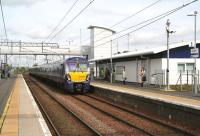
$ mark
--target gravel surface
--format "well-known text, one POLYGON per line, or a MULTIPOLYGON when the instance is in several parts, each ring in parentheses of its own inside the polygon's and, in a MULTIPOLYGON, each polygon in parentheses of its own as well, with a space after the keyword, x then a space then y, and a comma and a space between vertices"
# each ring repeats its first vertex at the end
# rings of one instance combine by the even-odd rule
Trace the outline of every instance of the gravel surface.
POLYGON ((79 101, 78 101, 70 96, 66 96, 64 97, 58 96, 60 99, 61 100, 66 103, 67 106, 72 109, 82 118, 86 121, 96 129, 102 134, 109 135, 121 135, 126 134, 139 135, 145 135, 144 133, 127 125, 116 120, 111 117, 106 115, 101 112, 97 111, 97 110, 92 108, 86 104, 79 101))
POLYGON ((80 96, 75 96, 82 100, 88 103, 92 103, 92 105, 111 114, 136 126, 140 128, 143 128, 144 130, 149 132, 154 135, 165 136, 181 136, 185 134, 176 131, 164 126, 162 126, 159 124, 151 121, 130 113, 126 111, 120 109, 110 105, 97 100, 86 96, 84 95, 78 95, 80 96))
MULTIPOLYGON (((94 93, 91 94, 86 94, 89 96, 95 97, 101 100, 105 101, 109 103, 111 103, 120 107, 122 107, 122 108, 132 112, 133 113, 137 113, 135 114, 140 115, 146 117, 146 118, 151 120, 153 121, 155 120, 161 123, 162 124, 166 124, 167 126, 171 126, 171 128, 176 128, 184 132, 188 132, 189 133, 184 135, 192 134, 190 135, 196 135, 194 136, 198 135, 200 136, 199 129, 193 128, 192 127, 194 126, 189 126, 173 120, 159 116, 145 111, 142 111, 140 108, 139 110, 133 106, 127 104, 121 103, 117 101, 107 98, 106 98, 94 93)), ((179 134, 174 134, 177 135, 179 134)))

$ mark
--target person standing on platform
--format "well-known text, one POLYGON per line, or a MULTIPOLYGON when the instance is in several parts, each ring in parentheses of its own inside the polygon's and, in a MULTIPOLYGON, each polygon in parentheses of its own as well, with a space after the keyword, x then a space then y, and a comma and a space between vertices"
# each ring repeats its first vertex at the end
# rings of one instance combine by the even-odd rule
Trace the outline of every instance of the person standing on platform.
POLYGON ((124 66, 122 73, 122 77, 123 83, 125 86, 126 77, 127 79, 126 74, 125 67, 124 66))
POLYGON ((109 81, 110 72, 108 68, 106 66, 105 73, 105 80, 108 81, 109 81))
POLYGON ((107 69, 107 81, 110 82, 110 71, 111 70, 107 69))
POLYGON ((143 87, 143 85, 146 80, 146 76, 144 67, 142 67, 139 75, 141 76, 141 87, 143 87))
POLYGON ((112 75, 113 79, 112 77, 113 82, 115 82, 115 76, 116 72, 115 74, 115 69, 113 69, 113 74, 112 75))
POLYGON ((94 68, 91 68, 90 74, 90 78, 92 82, 93 81, 94 75, 94 68))

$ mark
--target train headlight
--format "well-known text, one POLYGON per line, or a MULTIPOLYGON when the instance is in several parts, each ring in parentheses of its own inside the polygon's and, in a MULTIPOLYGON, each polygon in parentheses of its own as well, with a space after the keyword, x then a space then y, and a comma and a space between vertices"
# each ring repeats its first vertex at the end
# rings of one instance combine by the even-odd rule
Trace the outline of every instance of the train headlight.
POLYGON ((67 75, 67 80, 70 81, 71 81, 71 77, 68 73, 67 75))
POLYGON ((88 74, 86 78, 87 81, 90 81, 90 75, 88 74))

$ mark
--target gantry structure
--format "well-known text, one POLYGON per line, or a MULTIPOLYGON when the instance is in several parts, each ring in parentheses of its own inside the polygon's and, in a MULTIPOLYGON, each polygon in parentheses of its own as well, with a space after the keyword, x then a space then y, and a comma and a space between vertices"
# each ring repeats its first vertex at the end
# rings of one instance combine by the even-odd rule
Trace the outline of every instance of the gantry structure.
POLYGON ((15 55, 32 55, 36 57, 41 55, 46 57, 47 59, 47 56, 62 56, 63 58, 64 59, 66 55, 69 56, 80 55, 80 52, 78 51, 74 52, 70 50, 70 47, 68 47, 65 45, 59 45, 58 43, 54 43, 38 42, 25 42, 19 41, 15 42, 11 41, 7 42, 3 41, 0 41, 0 55, 3 55, 4 57, 4 62, 7 63, 9 54, 10 55, 12 56, 15 55))

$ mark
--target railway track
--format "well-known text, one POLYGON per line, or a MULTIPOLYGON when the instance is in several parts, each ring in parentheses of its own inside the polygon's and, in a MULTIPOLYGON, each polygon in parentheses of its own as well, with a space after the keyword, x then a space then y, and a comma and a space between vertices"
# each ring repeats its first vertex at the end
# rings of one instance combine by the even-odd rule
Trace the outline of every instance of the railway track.
MULTIPOLYGON (((90 135, 95 136, 95 135, 100 136, 101 134, 94 129, 77 116, 74 112, 65 107, 66 106, 50 94, 43 88, 39 86, 38 86, 37 82, 33 80, 29 77, 27 77, 25 78, 28 85, 32 93, 40 108, 41 109, 43 114, 44 114, 50 125, 50 126, 53 130, 52 134, 57 136, 66 135, 61 132, 61 131, 63 131, 58 129, 56 124, 55 123, 51 118, 46 111, 46 110, 42 105, 44 104, 41 104, 40 100, 35 92, 34 88, 35 89, 37 89, 42 91, 42 92, 47 94, 51 99, 52 100, 54 101, 61 107, 66 111, 70 113, 72 115, 78 120, 82 123, 82 125, 88 129, 90 135)), ((72 133, 71 135, 78 135, 72 133)), ((77 134, 79 135, 81 134, 77 134)), ((78 132, 78 129, 77 130, 78 132)), ((87 133, 88 135, 88 132, 87 133)))
POLYGON ((74 98, 84 103, 97 110, 115 119, 118 121, 123 123, 129 126, 139 130, 143 132, 148 135, 153 136, 155 136, 153 134, 139 127, 124 120, 106 111, 93 105, 93 104, 88 103, 88 102, 83 100, 77 96, 71 96, 74 98))
POLYGON ((164 135, 168 136, 170 135, 174 135, 178 136, 179 134, 180 136, 184 135, 186 136, 193 135, 189 133, 179 129, 159 122, 134 113, 125 109, 115 105, 108 102, 103 101, 98 99, 94 97, 84 96, 71 96, 78 100, 82 102, 87 104, 93 108, 94 108, 105 114, 122 122, 130 126, 140 130, 145 133, 152 136, 156 136, 160 135, 164 136, 164 135), (93 99, 92 101, 88 99, 93 99), (129 116, 130 118, 127 117, 129 116), (113 110, 110 110, 111 109, 113 110), (130 119, 131 118, 133 119, 130 119))
MULTIPOLYGON (((90 129, 91 127, 94 132, 95 130, 95 135, 122 135, 122 134, 121 132, 116 132, 117 130, 116 128, 116 131, 109 134, 108 132, 98 132, 98 129, 95 129, 90 126, 89 124, 82 119, 74 112, 68 108, 67 109, 67 110, 74 114, 77 118, 83 122, 84 122, 84 124, 90 127, 90 129)), ((65 108, 66 108, 66 105, 55 97, 55 96, 47 91, 47 89, 45 89, 39 85, 37 85, 40 89, 41 90, 48 94, 49 96, 59 103, 65 108)), ((149 134, 138 132, 134 132, 135 133, 136 133, 142 136, 145 135, 149 135, 149 134)), ((126 133, 128 135, 132 135, 133 132, 123 132, 124 133, 126 133)), ((132 127, 128 126, 128 129, 132 129, 132 127)), ((127 129, 127 125, 126 128, 124 125, 124 121, 123 123, 123 127, 124 127, 127 129)), ((33 81, 36 86, 37 82, 33 81)), ((69 97, 73 98, 72 96, 69 97)), ((138 131, 137 129, 136 131, 138 131)), ((126 134, 123 134, 124 135, 126 134)))
MULTIPOLYGON (((143 115, 141 115, 130 110, 126 108, 119 106, 96 96, 88 95, 65 95, 57 97, 55 97, 56 93, 59 92, 58 89, 52 88, 47 91, 47 87, 44 87, 44 85, 39 85, 35 82, 40 89, 46 93, 53 99, 62 105, 63 108, 65 108, 75 116, 82 122, 86 125, 93 131, 95 135, 108 135, 105 133, 103 133, 91 125, 89 125, 88 121, 84 121, 84 119, 80 117, 77 113, 70 109, 69 108, 66 104, 66 100, 71 101, 75 103, 79 103, 79 105, 83 105, 83 106, 87 111, 91 110, 92 111, 93 109, 93 113, 101 114, 105 116, 114 122, 119 122, 119 125, 124 125, 127 130, 131 130, 127 135, 135 135, 137 132, 139 136, 140 135, 161 136, 167 135, 165 136, 178 136, 193 135, 191 134, 173 126, 170 126, 159 121, 157 121, 143 115), (149 125, 149 128, 146 127, 149 125), (90 107, 91 109, 88 108, 90 107)), ((125 135, 127 134, 125 133, 115 132, 115 135, 125 135)))
POLYGON ((85 97, 89 97, 89 98, 93 99, 102 103, 104 103, 111 106, 119 109, 125 112, 127 112, 133 115, 135 115, 145 119, 149 121, 154 122, 159 125, 173 130, 177 132, 183 133, 185 135, 192 135, 194 134, 190 134, 192 133, 185 130, 182 128, 178 127, 175 125, 170 124, 166 122, 159 120, 157 120, 151 117, 141 113, 135 112, 137 111, 132 110, 129 108, 123 107, 119 105, 113 103, 109 101, 93 95, 90 95, 86 94, 85 97))

